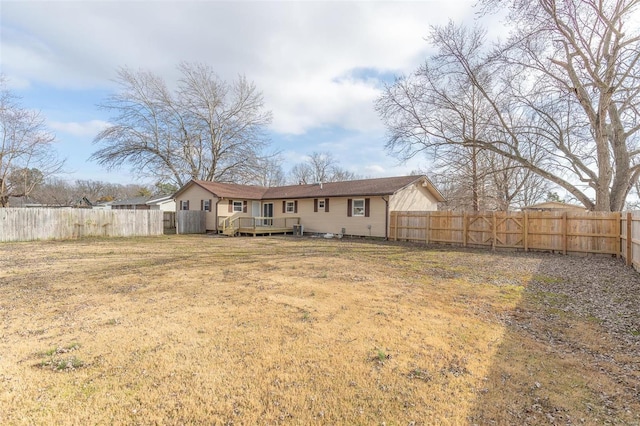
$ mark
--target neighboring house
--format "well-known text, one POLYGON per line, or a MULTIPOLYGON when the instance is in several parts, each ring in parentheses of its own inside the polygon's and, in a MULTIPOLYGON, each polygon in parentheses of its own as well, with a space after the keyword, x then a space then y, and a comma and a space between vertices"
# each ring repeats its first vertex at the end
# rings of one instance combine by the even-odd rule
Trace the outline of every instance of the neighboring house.
POLYGON ((48 206, 37 201, 27 196, 21 197, 8 197, 8 207, 16 208, 39 207, 48 207, 48 206))
POLYGON ((119 200, 112 202, 111 207, 113 209, 118 209, 141 210, 150 210, 151 207, 147 204, 146 204, 150 197, 140 196, 141 197, 136 197, 128 199, 119 200))
POLYGON ((26 197, 9 197, 8 203, 8 207, 29 208, 60 208, 64 207, 81 208, 92 208, 93 204, 85 197, 83 197, 74 201, 67 201, 55 203, 43 203, 28 196, 26 197))
POLYGON ((112 209, 112 204, 115 202, 113 201, 107 201, 103 202, 98 202, 93 205, 92 209, 103 210, 108 210, 112 209))
POLYGON ((172 195, 162 195, 164 196, 145 197, 143 196, 110 202, 110 209, 122 209, 145 210, 149 210, 176 211, 176 204, 172 195))
POLYGON ((444 198, 425 175, 384 178, 266 188, 262 187, 192 180, 177 191, 174 195, 177 210, 206 210, 206 227, 208 231, 217 231, 222 220, 227 218, 258 217, 266 224, 285 218, 298 218, 306 233, 330 233, 362 236, 387 237, 389 225, 389 212, 394 210, 409 211, 434 211, 444 198))
POLYGON ((552 201, 548 201, 550 202, 545 202, 527 206, 520 209, 523 211, 566 211, 583 212, 587 211, 584 206, 577 205, 560 202, 552 201))
POLYGON ((173 195, 164 195, 162 196, 156 196, 149 199, 146 203, 150 208, 152 210, 156 210, 176 212, 176 203, 172 196, 173 195))

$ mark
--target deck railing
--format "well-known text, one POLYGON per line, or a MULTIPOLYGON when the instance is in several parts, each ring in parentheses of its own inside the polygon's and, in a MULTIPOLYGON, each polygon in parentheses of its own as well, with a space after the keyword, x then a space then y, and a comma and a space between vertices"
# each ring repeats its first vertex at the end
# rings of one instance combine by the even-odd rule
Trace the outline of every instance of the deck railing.
POLYGON ((238 222, 239 216, 238 218, 239 212, 230 216, 222 216, 218 217, 218 230, 224 232, 228 230, 233 229, 238 230, 238 222))
POLYGON ((289 228, 293 229, 293 226, 300 224, 300 217, 239 217, 238 220, 238 227, 241 229, 273 228, 289 228))

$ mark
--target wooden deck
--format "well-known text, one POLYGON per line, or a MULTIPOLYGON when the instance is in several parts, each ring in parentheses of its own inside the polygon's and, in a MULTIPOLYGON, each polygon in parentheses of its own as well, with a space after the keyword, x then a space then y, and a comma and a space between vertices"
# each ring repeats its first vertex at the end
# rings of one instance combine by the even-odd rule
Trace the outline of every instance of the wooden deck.
POLYGON ((294 234, 294 228, 300 224, 300 217, 282 217, 278 218, 266 217, 221 217, 219 223, 218 232, 228 236, 243 235, 251 235, 255 236, 260 235, 287 234, 289 233, 294 234))
POLYGON ((241 227, 237 229, 237 233, 241 235, 253 235, 254 237, 258 235, 286 234, 294 232, 293 227, 282 227, 260 226, 254 227, 241 227))

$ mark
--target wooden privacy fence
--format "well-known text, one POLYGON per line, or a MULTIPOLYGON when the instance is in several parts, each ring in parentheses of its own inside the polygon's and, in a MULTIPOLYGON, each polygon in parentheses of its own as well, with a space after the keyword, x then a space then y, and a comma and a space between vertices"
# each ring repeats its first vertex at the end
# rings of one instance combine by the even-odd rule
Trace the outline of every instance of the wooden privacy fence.
POLYGON ((629 265, 640 266, 640 212, 626 213, 610 212, 488 212, 474 213, 444 212, 399 212, 393 211, 390 216, 389 238, 393 240, 410 241, 426 243, 441 243, 468 246, 530 250, 549 251, 564 253, 587 253, 610 254, 624 257, 629 265))
POLYGON ((176 211, 176 225, 177 227, 176 232, 179 234, 189 234, 206 233, 206 211, 182 210, 176 211))
POLYGON ((633 266, 636 270, 640 270, 640 212, 636 211, 631 212, 626 212, 621 214, 621 254, 625 259, 627 265, 633 266))
POLYGON ((167 234, 171 234, 176 233, 176 212, 174 211, 163 211, 163 223, 164 233, 167 234))
POLYGON ((115 237, 144 236, 163 235, 163 213, 158 210, 104 210, 61 208, 0 208, 0 242, 41 240, 50 239, 67 239, 98 236, 115 237))

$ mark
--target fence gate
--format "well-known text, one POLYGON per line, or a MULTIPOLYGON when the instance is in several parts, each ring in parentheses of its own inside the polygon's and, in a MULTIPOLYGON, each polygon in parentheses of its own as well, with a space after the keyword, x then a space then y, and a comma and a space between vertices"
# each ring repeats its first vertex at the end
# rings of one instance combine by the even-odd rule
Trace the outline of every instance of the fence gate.
POLYGON ((172 211, 163 211, 163 226, 164 234, 176 234, 176 212, 172 211))

